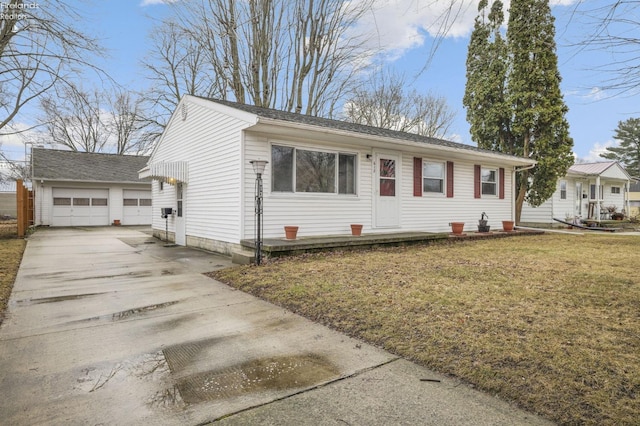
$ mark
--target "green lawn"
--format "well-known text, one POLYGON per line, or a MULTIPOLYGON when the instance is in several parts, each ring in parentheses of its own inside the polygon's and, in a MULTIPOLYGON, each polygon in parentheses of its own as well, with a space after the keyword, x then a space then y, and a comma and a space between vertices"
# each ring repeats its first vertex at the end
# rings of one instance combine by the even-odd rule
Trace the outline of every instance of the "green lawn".
POLYGON ((640 237, 591 234, 581 236, 555 234, 479 241, 469 241, 359 252, 314 254, 271 262, 260 267, 250 266, 233 268, 210 274, 217 279, 436 370, 459 378, 554 421, 565 424, 638 424, 640 417, 640 257, 640 237))

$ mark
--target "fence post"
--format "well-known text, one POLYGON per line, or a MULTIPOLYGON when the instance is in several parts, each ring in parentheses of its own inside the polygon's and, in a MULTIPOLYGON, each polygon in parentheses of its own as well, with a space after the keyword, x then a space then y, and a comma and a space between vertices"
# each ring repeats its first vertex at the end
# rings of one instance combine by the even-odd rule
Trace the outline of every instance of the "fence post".
POLYGON ((16 182, 17 212, 17 233, 18 238, 24 238, 26 232, 25 219, 25 198, 23 180, 19 178, 16 182))

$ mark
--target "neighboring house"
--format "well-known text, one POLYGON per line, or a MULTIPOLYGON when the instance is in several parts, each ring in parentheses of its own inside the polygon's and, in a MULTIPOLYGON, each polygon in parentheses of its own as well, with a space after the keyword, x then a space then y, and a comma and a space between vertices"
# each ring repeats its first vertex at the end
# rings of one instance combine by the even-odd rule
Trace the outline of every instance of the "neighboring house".
POLYGON ((640 216, 640 179, 635 177, 630 186, 629 192, 629 196, 630 216, 632 217, 636 217, 640 216))
POLYGON ((617 212, 629 212, 628 193, 631 178, 623 167, 615 161, 577 164, 570 167, 566 175, 558 180, 556 190, 552 197, 539 207, 532 207, 526 203, 523 206, 521 217, 521 224, 550 224, 557 223, 553 219, 567 220, 571 222, 575 220, 601 220, 610 219, 610 214, 607 208, 615 206, 617 212))
POLYGON ((140 181, 137 173, 147 162, 150 157, 79 152, 32 148, 32 186, 35 193, 34 205, 36 225, 59 226, 100 226, 118 223, 125 225, 151 225, 152 205, 151 190, 149 182, 140 181))
POLYGON ((400 132, 223 101, 185 96, 171 118, 140 177, 153 180, 153 227, 155 235, 164 239, 166 224, 175 243, 228 253, 239 247, 240 240, 254 238, 255 210, 254 204, 256 176, 250 160, 268 160, 264 175, 264 238, 283 238, 285 225, 299 226, 298 237, 350 234, 350 224, 363 224, 365 233, 381 233, 415 231, 442 232, 450 231, 449 222, 467 222, 466 230, 475 230, 482 213, 487 212, 490 226, 501 230, 501 221, 514 218, 514 176, 518 168, 533 166, 533 161, 476 148, 472 146, 400 132), (161 216, 161 208, 172 208, 174 212, 166 221, 161 216))
POLYGON ((0 183, 0 219, 5 218, 16 218, 17 214, 16 182, 12 180, 5 180, 0 183))

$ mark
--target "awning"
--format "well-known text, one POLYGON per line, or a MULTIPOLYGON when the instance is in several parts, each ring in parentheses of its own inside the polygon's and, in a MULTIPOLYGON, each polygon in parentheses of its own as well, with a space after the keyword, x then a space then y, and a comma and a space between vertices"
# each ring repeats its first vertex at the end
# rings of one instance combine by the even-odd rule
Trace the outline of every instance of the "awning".
POLYGON ((171 184, 179 182, 188 183, 188 162, 184 161, 169 161, 167 162, 163 161, 161 162, 151 163, 146 167, 139 171, 139 178, 148 180, 153 179, 171 184))

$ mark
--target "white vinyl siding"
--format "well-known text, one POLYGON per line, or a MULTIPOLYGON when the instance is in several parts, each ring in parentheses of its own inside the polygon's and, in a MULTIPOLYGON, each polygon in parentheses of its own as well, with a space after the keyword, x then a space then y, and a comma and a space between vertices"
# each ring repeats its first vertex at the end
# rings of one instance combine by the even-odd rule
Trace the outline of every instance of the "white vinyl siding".
POLYGON ((550 199, 546 201, 541 205, 537 207, 533 207, 525 202, 522 209, 521 218, 521 223, 559 224, 553 218, 564 220, 568 218, 573 218, 575 207, 575 180, 571 179, 566 180, 558 181, 556 185, 556 190, 550 199), (562 199, 562 182, 564 182, 566 190, 566 198, 562 199))
MULTIPOLYGON (((187 245, 190 237, 234 243, 238 243, 240 238, 241 208, 240 204, 241 184, 239 177, 241 172, 242 129, 248 126, 248 123, 231 115, 221 114, 206 106, 206 101, 193 98, 194 102, 187 102, 187 118, 183 121, 180 113, 174 115, 151 159, 152 162, 171 161, 188 161, 189 182, 184 185, 185 219, 187 245)), ((175 187, 165 182, 160 192, 158 181, 154 187, 153 229, 165 231, 165 220, 160 217, 159 208, 164 207, 176 208, 175 187)), ((169 217, 169 232, 175 232, 175 217, 169 217)))
MULTIPOLYGON (((488 224, 492 229, 502 229, 502 220, 512 220, 512 176, 509 169, 505 169, 505 198, 493 197, 474 198, 474 164, 473 159, 467 161, 457 160, 453 162, 454 172, 454 196, 450 198, 445 197, 413 196, 412 178, 413 168, 413 157, 424 157, 417 154, 409 154, 405 153, 402 157, 402 168, 403 178, 401 213, 401 224, 403 229, 429 232, 447 232, 451 231, 450 222, 465 222, 465 231, 477 231, 477 225, 482 213, 486 213, 488 217, 488 224)), ((445 163, 449 159, 444 158, 430 158, 429 161, 440 160, 445 163)), ((496 164, 494 169, 499 170, 500 165, 496 164)), ((493 166, 487 163, 487 167, 493 166)))
MULTIPOLYGON (((371 204, 371 161, 366 158, 366 154, 371 152, 348 146, 325 146, 318 142, 308 141, 295 141, 283 139, 272 139, 265 134, 247 133, 245 139, 245 162, 255 158, 269 159, 264 175, 264 238, 284 238, 284 226, 299 226, 298 237, 309 235, 343 235, 350 232, 350 224, 354 223, 363 224, 365 231, 370 230, 372 217, 371 204), (356 167, 355 192, 359 195, 338 193, 338 184, 334 193, 299 193, 272 191, 272 174, 271 149, 272 145, 293 147, 297 149, 351 154, 356 156, 357 162, 356 167)), ((254 188, 256 176, 251 167, 245 167, 244 180, 245 193, 244 200, 244 238, 252 239, 254 235, 254 188)))

